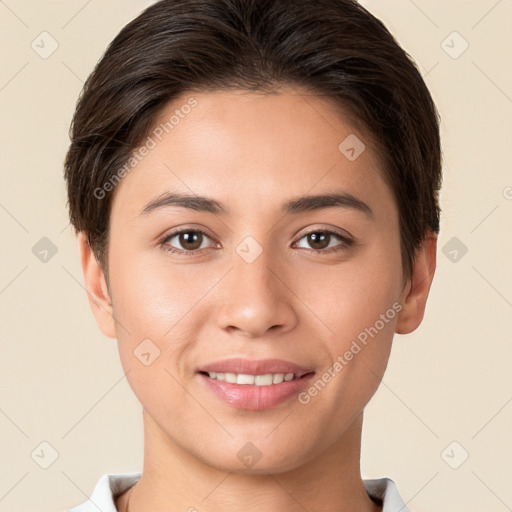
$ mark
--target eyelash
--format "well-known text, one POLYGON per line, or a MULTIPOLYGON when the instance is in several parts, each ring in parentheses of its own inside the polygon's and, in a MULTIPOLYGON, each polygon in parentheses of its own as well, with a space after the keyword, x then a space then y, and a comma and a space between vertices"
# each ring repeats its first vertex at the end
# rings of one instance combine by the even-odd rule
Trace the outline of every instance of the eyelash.
MULTIPOLYGON (((313 233, 317 234, 319 233, 332 235, 342 243, 328 249, 306 249, 316 254, 329 254, 339 252, 354 245, 354 240, 344 236, 334 231, 316 229, 303 234, 298 241, 299 241, 313 233)), ((170 233, 161 243, 162 249, 175 254, 185 254, 194 255, 205 249, 185 250, 178 249, 167 244, 166 242, 178 235, 182 233, 199 233, 208 238, 212 238, 207 233, 200 229, 182 229, 170 233)))

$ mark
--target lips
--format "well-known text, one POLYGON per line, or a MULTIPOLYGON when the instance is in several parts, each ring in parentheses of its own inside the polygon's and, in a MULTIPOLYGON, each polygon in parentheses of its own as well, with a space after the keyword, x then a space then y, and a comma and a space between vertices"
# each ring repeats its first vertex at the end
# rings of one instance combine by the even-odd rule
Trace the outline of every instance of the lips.
POLYGON ((278 359, 252 360, 240 358, 231 358, 210 363, 200 367, 197 371, 207 373, 213 372, 218 373, 228 373, 253 375, 276 374, 282 373, 285 374, 293 373, 296 378, 300 378, 306 374, 314 371, 313 369, 304 367, 294 363, 278 359))
POLYGON ((315 372, 310 369, 291 362, 277 359, 255 360, 233 358, 211 363, 200 367, 197 372, 200 380, 206 388, 225 403, 232 407, 254 411, 260 411, 272 408, 287 402, 310 384, 315 372), (271 375, 273 379, 271 383, 269 379, 271 375))

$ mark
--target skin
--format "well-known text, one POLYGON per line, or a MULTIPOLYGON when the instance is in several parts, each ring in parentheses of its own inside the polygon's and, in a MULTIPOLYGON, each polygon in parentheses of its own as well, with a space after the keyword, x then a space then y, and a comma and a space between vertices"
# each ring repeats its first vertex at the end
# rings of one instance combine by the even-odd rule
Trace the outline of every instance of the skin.
MULTIPOLYGON (((419 327, 435 269, 436 235, 429 235, 417 253, 411 277, 404 280, 400 251, 398 213, 393 194, 382 178, 378 155, 366 134, 359 132, 326 101, 299 90, 283 88, 274 96, 235 90, 193 94, 199 104, 118 184, 112 206, 108 262, 109 286, 82 232, 79 236, 82 266, 91 307, 102 333, 118 340, 120 357, 130 385, 143 407, 145 444, 142 476, 131 492, 130 511, 179 511, 194 507, 199 511, 377 511, 381 508, 368 497, 361 478, 359 461, 363 412, 385 372, 394 333, 406 334, 419 327), (376 322, 396 302, 403 309, 306 405, 294 397, 271 409, 260 411, 237 409, 220 400, 205 387, 195 371, 203 364, 232 356, 253 359, 280 358, 314 369, 318 378, 346 351, 358 334, 376 322), (280 205, 294 197, 335 191, 346 191, 369 205, 373 216, 349 207, 331 207, 283 216, 280 205), (191 193, 216 199, 230 211, 223 215, 169 206, 141 216, 144 206, 165 191, 191 193), (170 245, 185 252, 188 247, 178 236, 165 240, 174 229, 201 229, 207 232, 195 254, 174 254, 164 249, 170 245), (307 232, 314 229, 349 234, 355 242, 351 247, 333 236, 324 252, 316 253, 307 232), (350 133, 366 143, 366 150, 351 162, 337 148, 350 133), (252 236, 264 251, 253 263, 247 263, 235 250, 246 236, 252 236), (146 367, 132 353, 147 337, 159 348, 161 355, 146 367), (247 468, 236 455, 250 441, 263 455, 257 463, 247 468)), ((165 120, 189 98, 190 93, 166 106, 154 126, 165 120)), ((119 511, 126 510, 126 492, 115 501, 119 511)))

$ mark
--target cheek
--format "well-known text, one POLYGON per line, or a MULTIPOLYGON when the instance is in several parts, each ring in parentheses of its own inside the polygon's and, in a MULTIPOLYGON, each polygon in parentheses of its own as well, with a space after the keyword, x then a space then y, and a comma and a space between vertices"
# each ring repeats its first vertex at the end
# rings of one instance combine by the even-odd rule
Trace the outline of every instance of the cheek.
POLYGON ((141 254, 128 255, 127 250, 111 273, 111 278, 114 312, 117 323, 117 333, 119 354, 125 372, 130 371, 128 378, 136 394, 145 402, 142 395, 147 387, 154 385, 154 394, 147 399, 157 400, 159 391, 173 385, 171 374, 181 381, 188 366, 188 354, 194 343, 191 319, 196 319, 194 306, 206 292, 206 284, 200 275, 192 277, 184 265, 178 265, 174 268, 166 267, 161 258, 155 257, 150 258, 141 254))
MULTIPOLYGON (((323 353, 323 371, 299 399, 312 411, 311 417, 323 417, 326 437, 337 436, 341 425, 346 425, 364 408, 376 391, 385 372, 391 349, 397 315, 401 307, 397 300, 398 295, 397 278, 401 277, 399 264, 397 269, 376 263, 374 267, 354 269, 347 273, 337 272, 324 281, 328 284, 323 293, 310 294, 308 304, 325 325, 324 333, 320 338, 319 353, 323 353)), ((314 427, 316 420, 312 419, 310 427, 314 427)))
POLYGON ((119 263, 111 274, 114 314, 118 323, 117 333, 119 353, 122 365, 132 390, 153 418, 168 414, 173 410, 184 410, 194 406, 187 394, 183 392, 179 383, 184 381, 189 359, 187 355, 195 343, 189 327, 194 305, 204 293, 200 276, 192 278, 185 272, 185 266, 179 266, 175 269, 165 268, 159 258, 150 259, 139 256, 128 257, 126 251, 124 260, 119 263))
MULTIPOLYGON (((323 361, 327 372, 322 374, 316 389, 310 389, 313 395, 319 394, 324 384, 327 390, 314 406, 334 414, 336 424, 343 420, 348 411, 360 411, 375 392, 386 368, 392 344, 397 316, 401 306, 399 302, 402 274, 399 243, 397 238, 383 236, 381 240, 365 250, 361 257, 348 261, 341 265, 315 270, 310 268, 301 278, 304 301, 322 322, 318 323, 326 356, 323 361), (347 406, 341 409, 337 406, 341 402, 347 406), (307 286, 313 282, 315 287, 307 286)), ((311 397, 304 396, 305 402, 311 397)))
POLYGON ((112 277, 115 312, 118 320, 125 322, 128 331, 133 335, 153 336, 157 339, 165 339, 171 335, 171 331, 183 318, 202 294, 202 283, 201 276, 193 275, 183 265, 177 265, 173 268, 165 263, 164 258, 158 257, 147 258, 144 254, 128 257, 115 268, 112 277))
POLYGON ((382 241, 374 243, 358 256, 339 265, 327 266, 309 266, 301 270, 297 277, 300 296, 324 326, 324 334, 334 340, 336 345, 341 348, 361 332, 375 324, 383 314, 387 313, 385 326, 380 329, 388 337, 392 336, 396 319, 396 310, 400 296, 402 279, 402 269, 400 259, 400 249, 398 241, 382 241))

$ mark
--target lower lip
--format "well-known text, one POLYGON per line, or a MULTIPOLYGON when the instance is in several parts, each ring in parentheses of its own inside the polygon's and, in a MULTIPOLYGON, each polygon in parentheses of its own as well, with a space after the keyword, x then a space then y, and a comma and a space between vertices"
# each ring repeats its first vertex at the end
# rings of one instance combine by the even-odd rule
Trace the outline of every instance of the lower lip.
POLYGON ((209 376, 199 373, 198 375, 207 386, 211 390, 219 397, 232 406, 241 409, 259 411, 272 408, 282 403, 298 393, 308 385, 314 373, 306 374, 302 378, 264 386, 234 384, 219 380, 210 378, 209 376))

